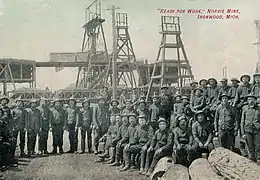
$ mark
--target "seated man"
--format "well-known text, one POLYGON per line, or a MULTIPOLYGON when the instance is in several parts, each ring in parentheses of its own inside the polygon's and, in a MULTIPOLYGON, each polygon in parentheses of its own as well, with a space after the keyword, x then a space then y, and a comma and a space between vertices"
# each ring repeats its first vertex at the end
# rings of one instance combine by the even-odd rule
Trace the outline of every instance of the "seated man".
POLYGON ((213 149, 214 147, 212 142, 213 136, 213 126, 210 122, 206 120, 206 117, 203 111, 199 111, 196 113, 197 119, 197 121, 193 123, 192 128, 192 134, 194 139, 192 147, 192 155, 194 152, 196 156, 201 157, 201 154, 204 153, 210 153, 213 149))
POLYGON ((99 159, 95 162, 103 162, 105 158, 109 158, 109 148, 112 147, 112 141, 116 138, 119 128, 116 121, 116 117, 115 115, 111 115, 110 118, 110 125, 107 132, 100 140, 100 142, 106 142, 105 145, 105 150, 104 154, 99 155, 99 159))
POLYGON ((122 123, 123 123, 119 128, 119 132, 118 130, 117 136, 113 141, 112 139, 112 144, 114 144, 116 146, 115 161, 111 166, 118 166, 120 165, 120 161, 122 161, 123 157, 123 149, 127 143, 122 143, 122 141, 127 132, 129 125, 129 123, 128 114, 123 114, 122 117, 122 123))
POLYGON ((179 119, 179 123, 177 127, 174 131, 174 140, 173 153, 173 157, 177 158, 176 159, 176 163, 186 165, 190 163, 189 152, 190 151, 193 139, 191 134, 188 130, 188 121, 186 117, 185 116, 181 116, 179 119))
MULTIPOLYGON (((130 124, 127 130, 127 132, 121 141, 118 145, 116 145, 122 148, 122 144, 126 143, 125 148, 124 146, 124 150, 127 146, 127 150, 128 149, 130 145, 135 143, 135 133, 137 129, 138 125, 136 121, 136 115, 133 113, 132 112, 129 116, 129 122, 130 124)), ((129 164, 127 164, 131 162, 123 162, 125 163, 121 166, 120 170, 122 170, 129 166, 129 164)), ((125 158, 124 159, 125 161, 125 158)))
POLYGON ((141 171, 143 171, 147 147, 150 145, 150 142, 153 136, 153 128, 149 125, 147 123, 146 117, 145 115, 142 115, 138 116, 138 118, 140 127, 138 125, 134 136, 134 141, 126 145, 124 149, 124 157, 126 165, 125 166, 121 171, 125 171, 129 169, 131 166, 131 155, 135 155, 139 153, 141 150, 141 171))
POLYGON ((173 134, 171 130, 169 129, 169 125, 167 120, 163 118, 161 118, 158 120, 159 128, 155 133, 152 139, 151 144, 147 151, 147 154, 145 168, 144 172, 148 172, 146 174, 148 177, 153 172, 155 167, 157 163, 162 157, 169 156, 172 154, 173 140, 173 134))

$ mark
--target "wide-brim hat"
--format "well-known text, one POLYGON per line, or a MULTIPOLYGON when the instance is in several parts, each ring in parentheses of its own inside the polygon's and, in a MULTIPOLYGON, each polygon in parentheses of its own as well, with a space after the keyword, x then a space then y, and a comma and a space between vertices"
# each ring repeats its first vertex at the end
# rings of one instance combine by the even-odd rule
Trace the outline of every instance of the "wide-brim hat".
POLYGON ((198 87, 194 89, 194 91, 201 90, 199 91, 203 92, 203 89, 200 87, 198 87))
POLYGON ((181 94, 175 94, 174 96, 175 98, 180 97, 181 99, 181 94))
POLYGON ((62 101, 60 99, 56 98, 55 97, 52 101, 52 103, 58 102, 62 101))
POLYGON ((73 96, 69 98, 69 101, 72 101, 77 102, 75 98, 73 97, 75 96, 73 96))
POLYGON ((205 112, 201 110, 196 112, 196 116, 200 115, 201 114, 205 115, 205 112))
POLYGON ((166 122, 164 123, 168 124, 168 121, 164 118, 160 117, 157 123, 159 124, 161 122, 166 122))
POLYGON ((86 97, 82 103, 83 106, 86 102, 90 104, 90 102, 86 97))
POLYGON ((138 104, 145 103, 146 105, 146 101, 144 99, 140 99, 138 102, 138 104))
POLYGON ((19 96, 15 101, 16 103, 20 101, 24 103, 24 102, 21 98, 21 96, 19 96))
POLYGON ((240 81, 236 78, 231 78, 231 81, 235 81, 239 83, 240 81))
POLYGON ((163 89, 167 89, 170 88, 166 85, 164 85, 160 88, 163 89))
POLYGON ((141 118, 146 118, 146 116, 142 114, 137 117, 138 119, 141 118))
POLYGON ((113 101, 114 102, 118 103, 116 104, 119 105, 119 101, 116 99, 112 99, 110 103, 112 106, 113 101))
POLYGON ((252 94, 248 94, 246 97, 246 99, 250 98, 251 97, 255 99, 257 99, 257 97, 256 96, 252 94))
POLYGON ((187 120, 187 117, 185 116, 180 116, 178 119, 179 121, 183 119, 187 120))
POLYGON ((249 81, 251 80, 251 76, 246 74, 245 74, 240 77, 240 81, 242 81, 242 78, 246 77, 250 80, 249 81))
POLYGON ((260 76, 260 73, 256 73, 252 76, 255 78, 256 76, 260 76))
POLYGON ((99 96, 98 99, 98 101, 103 100, 105 100, 103 96, 99 96))
POLYGON ((207 85, 208 84, 208 80, 206 79, 202 79, 199 81, 199 85, 202 85, 200 84, 204 81, 206 81, 207 85))
POLYGON ((210 78, 209 77, 208 82, 213 81, 216 83, 217 83, 217 80, 214 78, 210 78))
POLYGON ((197 86, 198 82, 194 81, 190 83, 190 87, 191 86, 195 84, 196 84, 197 86))
POLYGON ((30 102, 30 104, 35 103, 37 104, 38 102, 36 99, 32 99, 30 102))
POLYGON ((129 115, 125 113, 121 115, 122 119, 124 117, 129 117, 129 115))
POLYGON ((135 117, 136 119, 137 115, 135 113, 132 113, 128 114, 129 119, 131 117, 135 117))
POLYGON ((219 81, 222 82, 228 82, 228 79, 224 78, 223 78, 219 81))
POLYGON ((10 101, 10 99, 6 96, 4 96, 0 98, 0 101, 4 100, 3 99, 7 100, 7 105, 10 101))
POLYGON ((181 98, 182 100, 185 99, 189 100, 190 99, 186 96, 182 96, 181 98))
POLYGON ((224 93, 219 96, 219 100, 220 100, 224 97, 228 97, 226 98, 230 99, 230 96, 228 94, 224 93))

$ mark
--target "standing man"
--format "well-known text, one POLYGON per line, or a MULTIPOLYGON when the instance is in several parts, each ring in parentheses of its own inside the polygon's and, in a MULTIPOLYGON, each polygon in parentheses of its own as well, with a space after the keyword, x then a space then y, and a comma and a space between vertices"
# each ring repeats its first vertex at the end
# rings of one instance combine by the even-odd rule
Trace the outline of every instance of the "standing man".
POLYGON ((109 107, 109 103, 111 99, 111 95, 108 90, 108 87, 105 86, 103 89, 101 97, 102 95, 103 99, 104 97, 105 105, 109 107))
POLYGON ((253 95, 257 98, 257 102, 259 105, 260 101, 260 73, 257 73, 253 75, 255 84, 252 86, 251 93, 253 95))
POLYGON ((16 106, 14 110, 12 112, 13 120, 15 125, 14 128, 14 136, 16 140, 14 144, 15 144, 15 146, 13 150, 13 155, 15 152, 17 142, 18 134, 19 132, 20 134, 20 157, 25 157, 24 146, 25 148, 25 135, 26 131, 25 124, 27 119, 27 113, 25 109, 24 108, 24 104, 20 96, 16 101, 16 106))
POLYGON ((79 121, 80 113, 77 107, 76 106, 77 101, 75 100, 73 96, 69 99, 69 105, 67 109, 66 110, 66 116, 65 120, 66 128, 67 129, 69 133, 70 149, 67 153, 72 153, 77 152, 78 138, 78 133, 79 121))
POLYGON ((257 99, 255 95, 249 94, 247 97, 248 105, 247 105, 243 108, 241 120, 241 128, 242 138, 245 139, 248 147, 249 153, 249 159, 256 162, 260 165, 260 110, 258 105, 257 107, 256 101, 257 99))
POLYGON ((145 100, 140 99, 139 101, 139 105, 137 109, 136 108, 137 114, 138 116, 143 115, 144 115, 146 119, 150 119, 149 115, 150 117, 150 114, 148 108, 147 109, 145 100))
POLYGON ((230 89, 229 90, 228 94, 230 98, 230 104, 234 107, 236 107, 238 102, 236 99, 237 93, 238 93, 238 89, 239 85, 238 85, 240 81, 236 78, 232 78, 231 81, 232 84, 230 89))
POLYGON ((160 112, 160 117, 161 117, 165 118, 168 122, 169 123, 170 123, 171 113, 173 109, 172 98, 168 93, 168 89, 169 89, 167 85, 163 85, 161 88, 161 95, 159 96, 160 100, 161 107, 160 112))
POLYGON ((40 101, 40 106, 38 108, 41 114, 42 120, 42 131, 40 132, 39 141, 39 150, 41 154, 48 154, 47 149, 47 143, 49 131, 50 126, 51 128, 51 123, 52 113, 50 109, 48 108, 47 101, 43 96, 40 101))
POLYGON ((53 116, 51 119, 51 126, 53 138, 53 149, 52 154, 57 154, 57 147, 59 147, 59 153, 62 154, 63 154, 63 131, 65 127, 65 111, 62 107, 62 105, 59 99, 55 99, 53 100, 54 108, 51 109, 53 116))
POLYGON ((87 137, 88 153, 93 153, 92 148, 92 139, 91 132, 92 134, 91 126, 93 118, 93 110, 90 106, 90 102, 85 97, 85 99, 82 104, 81 114, 82 116, 81 121, 80 125, 81 123, 81 154, 85 153, 85 148, 86 134, 87 132, 87 137))
POLYGON ((155 93, 152 98, 153 100, 153 102, 149 107, 150 116, 149 114, 150 119, 149 123, 153 128, 155 132, 158 128, 158 126, 157 122, 159 119, 160 108, 161 108, 159 103, 159 99, 157 95, 155 93))
POLYGON ((94 153, 97 154, 98 154, 98 147, 100 138, 104 136, 107 131, 109 127, 110 123, 109 120, 109 116, 108 111, 109 111, 107 106, 105 106, 105 102, 103 98, 104 97, 99 97, 98 100, 98 105, 94 108, 93 113, 93 127, 95 131, 94 144, 95 148, 94 153))
POLYGON ((238 128, 237 113, 234 107, 229 104, 229 96, 226 94, 222 94, 220 97, 221 104, 218 106, 216 111, 215 118, 215 123, 214 121, 215 129, 215 136, 218 136, 219 138, 219 142, 221 147, 223 147, 227 149, 234 150, 235 144, 235 138, 237 134, 238 128))
POLYGON ((202 90, 203 90, 202 95, 206 97, 207 97, 207 91, 208 87, 207 89, 208 81, 205 79, 201 79, 199 82, 199 84, 202 90))

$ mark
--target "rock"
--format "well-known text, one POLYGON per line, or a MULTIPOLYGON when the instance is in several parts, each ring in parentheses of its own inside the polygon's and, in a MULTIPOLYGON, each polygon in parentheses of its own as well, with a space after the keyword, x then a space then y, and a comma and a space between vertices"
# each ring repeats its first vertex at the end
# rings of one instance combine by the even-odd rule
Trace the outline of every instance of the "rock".
POLYGON ((192 180, 224 180, 224 178, 223 178, 217 174, 217 171, 213 168, 212 167, 208 161, 208 160, 203 158, 199 158, 192 162, 192 163, 189 168, 189 172, 191 179, 192 180))
POLYGON ((173 166, 174 162, 172 157, 164 157, 162 158, 161 158, 157 164, 151 177, 151 180, 157 180, 158 178, 159 176, 159 178, 162 177, 163 174, 172 166, 173 166))
POLYGON ((234 179, 237 180, 256 180, 260 179, 260 166, 250 160, 243 157, 229 150, 222 148, 217 148, 212 151, 209 156, 208 160, 212 167, 216 168, 217 170, 224 178, 232 180, 234 179))
POLYGON ((175 164, 169 168, 162 177, 161 180, 190 180, 189 175, 188 168, 187 168, 184 166, 177 164, 175 164))

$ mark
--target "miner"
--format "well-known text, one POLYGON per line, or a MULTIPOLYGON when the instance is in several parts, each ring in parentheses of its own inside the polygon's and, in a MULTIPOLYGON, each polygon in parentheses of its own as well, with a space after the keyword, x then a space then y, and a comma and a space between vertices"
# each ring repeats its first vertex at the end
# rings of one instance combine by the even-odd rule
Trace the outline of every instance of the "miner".
POLYGON ((147 118, 145 119, 150 119, 150 116, 149 118, 150 114, 149 110, 146 106, 146 104, 145 100, 140 99, 138 103, 138 108, 136 110, 138 116, 143 115, 147 118))
POLYGON ((20 96, 16 101, 16 106, 14 110, 12 112, 13 120, 15 125, 14 128, 14 136, 16 140, 14 144, 15 144, 15 146, 13 150, 13 155, 14 155, 16 147, 18 135, 19 132, 20 140, 20 157, 25 157, 24 146, 25 148, 25 138, 26 130, 25 125, 27 118, 27 112, 24 107, 24 104, 23 99, 22 101, 20 96))
POLYGON ((172 102, 173 102, 172 98, 169 94, 168 91, 169 89, 167 85, 163 85, 161 88, 161 95, 159 96, 160 100, 161 107, 160 110, 160 117, 161 117, 165 118, 170 124, 171 113, 173 109, 173 107, 172 102))
POLYGON ((69 105, 67 109, 66 108, 65 117, 65 124, 67 131, 68 129, 69 137, 70 147, 69 151, 66 152, 68 153, 72 153, 77 152, 78 136, 78 130, 79 124, 80 112, 78 108, 76 106, 77 101, 75 100, 73 96, 69 99, 69 105))
POLYGON ((155 132, 158 128, 158 124, 157 121, 159 120, 159 116, 160 110, 161 107, 159 103, 159 99, 157 95, 155 93, 152 98, 153 103, 149 106, 149 111, 150 113, 149 118, 150 116, 150 120, 149 122, 152 127, 153 127, 153 128, 155 132))
POLYGON ((123 144, 122 141, 126 135, 128 131, 129 123, 128 114, 123 114, 122 116, 122 120, 123 124, 120 126, 118 131, 117 136, 116 138, 112 140, 112 144, 114 144, 116 145, 115 162, 110 166, 118 166, 120 165, 120 161, 122 161, 123 155, 123 150, 125 146, 127 143, 127 141, 126 140, 123 144))
POLYGON ((94 142, 95 150, 95 154, 98 154, 98 147, 100 138, 103 137, 104 133, 105 135, 109 127, 110 122, 109 121, 109 110, 107 106, 105 106, 105 102, 103 98, 104 97, 99 97, 98 100, 98 104, 93 110, 93 126, 95 133, 94 142))
POLYGON ((195 81, 190 84, 191 88, 191 96, 190 100, 192 100, 194 96, 194 91, 198 86, 198 82, 195 81))
POLYGON ((110 105, 109 111, 109 115, 114 114, 119 114, 121 111, 119 107, 118 109, 119 103, 117 99, 112 99, 110 103, 111 107, 110 105))
MULTIPOLYGON (((121 141, 120 144, 118 142, 118 146, 123 146, 121 145, 126 143, 126 144, 124 148, 123 153, 125 154, 126 149, 128 149, 130 145, 134 143, 135 141, 135 133, 137 129, 138 125, 136 118, 136 114, 133 113, 129 115, 129 126, 127 130, 127 132, 121 141)), ((120 169, 118 170, 123 171, 126 169, 129 169, 130 164, 129 159, 125 158, 124 159, 124 165, 123 163, 120 169)), ((123 156, 125 157, 125 155, 123 156)))
POLYGON ((36 139, 37 135, 42 131, 42 118, 40 110, 37 107, 38 102, 37 101, 33 99, 32 101, 31 99, 30 106, 31 106, 28 110, 28 121, 26 126, 27 132, 27 140, 28 156, 35 155, 35 151, 36 139))
POLYGON ((238 100, 237 102, 236 98, 238 91, 238 89, 240 81, 236 78, 231 78, 231 82, 232 84, 230 89, 229 90, 228 94, 230 98, 230 104, 234 107, 236 107, 238 103, 238 100))
POLYGON ((215 129, 215 134, 219 139, 220 146, 225 148, 227 149, 234 150, 235 144, 235 137, 237 134, 238 124, 238 120, 236 109, 228 103, 230 97, 226 94, 223 93, 220 97, 221 104, 217 107, 215 115, 215 119, 214 123, 215 129))
POLYGON ((145 167, 146 175, 149 176, 153 172, 155 167, 157 163, 162 157, 169 156, 172 154, 173 142, 173 134, 171 130, 169 128, 169 124, 167 120, 163 118, 160 118, 158 121, 159 128, 155 133, 152 139, 150 146, 147 151, 147 154, 145 167))
POLYGON ((218 99, 219 97, 220 89, 217 85, 217 80, 214 78, 209 78, 208 80, 209 84, 207 101, 207 107, 209 111, 209 113, 207 114, 205 114, 211 118, 214 116, 215 112, 216 109, 219 103, 219 99, 218 99))
POLYGON ((63 131, 65 128, 65 111, 62 107, 61 101, 58 99, 54 99, 53 102, 54 107, 51 109, 52 113, 51 123, 51 127, 53 139, 53 151, 50 153, 55 154, 57 154, 57 146, 59 149, 59 153, 62 154, 64 153, 63 148, 63 131))
POLYGON ((127 99, 125 102, 125 107, 122 111, 122 114, 129 114, 133 113, 137 114, 137 113, 134 108, 133 109, 132 103, 130 99, 127 99))
POLYGON ((48 154, 47 149, 47 143, 49 131, 50 126, 51 128, 51 123, 52 113, 48 106, 47 101, 43 96, 40 101, 40 106, 38 108, 40 111, 42 118, 42 125, 41 127, 42 129, 39 136, 39 150, 41 154, 48 154))
POLYGON ((120 96, 119 105, 120 103, 120 108, 123 109, 124 108, 126 104, 126 100, 129 99, 128 97, 126 88, 123 88, 122 92, 120 96))
POLYGON ((257 98, 257 102, 259 105, 260 101, 260 73, 257 73, 253 75, 255 84, 252 86, 251 93, 253 95, 257 98))
POLYGON ((207 97, 207 93, 208 89, 207 87, 208 83, 208 80, 204 79, 201 79, 199 82, 199 84, 202 90, 203 90, 202 95, 206 97, 207 97))
POLYGON ((173 112, 170 125, 170 129, 174 129, 176 126, 178 118, 182 115, 183 111, 184 106, 183 108, 183 106, 182 99, 180 94, 176 94, 178 95, 175 95, 175 102, 173 106, 173 112))
POLYGON ((87 134, 87 141, 88 153, 93 153, 92 148, 92 135, 91 125, 93 121, 93 109, 94 108, 90 107, 90 103, 88 99, 85 98, 85 99, 82 103, 81 116, 80 124, 81 128, 81 154, 85 153, 85 149, 86 145, 85 146, 86 138, 86 132, 87 134))
POLYGON ((194 157, 193 155, 199 156, 200 157, 202 153, 210 153, 213 149, 213 145, 212 141, 213 137, 213 128, 212 124, 208 121, 207 122, 206 117, 203 111, 199 111, 196 113, 197 119, 197 121, 193 123, 192 128, 192 133, 194 140, 192 147, 192 157, 194 157))
POLYGON ((101 96, 104 98, 105 104, 108 108, 109 107, 109 103, 111 99, 111 93, 110 95, 108 87, 105 86, 102 91, 101 96))
POLYGON ((206 107, 206 97, 202 95, 203 91, 202 89, 198 87, 198 88, 195 89, 195 94, 191 102, 191 107, 190 105, 192 112, 196 114, 197 111, 202 110, 206 107))
POLYGON ((256 103, 257 97, 251 94, 250 93, 247 97, 248 106, 247 104, 244 108, 243 108, 241 120, 241 128, 242 138, 245 139, 248 147, 249 155, 249 159, 256 162, 260 165, 260 109, 257 105, 256 103))
POLYGON ((228 79, 224 78, 222 78, 222 80, 220 82, 221 84, 218 97, 219 100, 219 97, 223 94, 228 94, 230 87, 228 85, 228 79))
POLYGON ((192 134, 188 130, 188 121, 186 117, 185 116, 181 116, 179 119, 179 122, 175 130, 174 131, 174 140, 173 153, 173 157, 176 157, 176 162, 184 165, 188 165, 191 162, 189 154, 190 154, 190 150, 193 142, 192 134))

